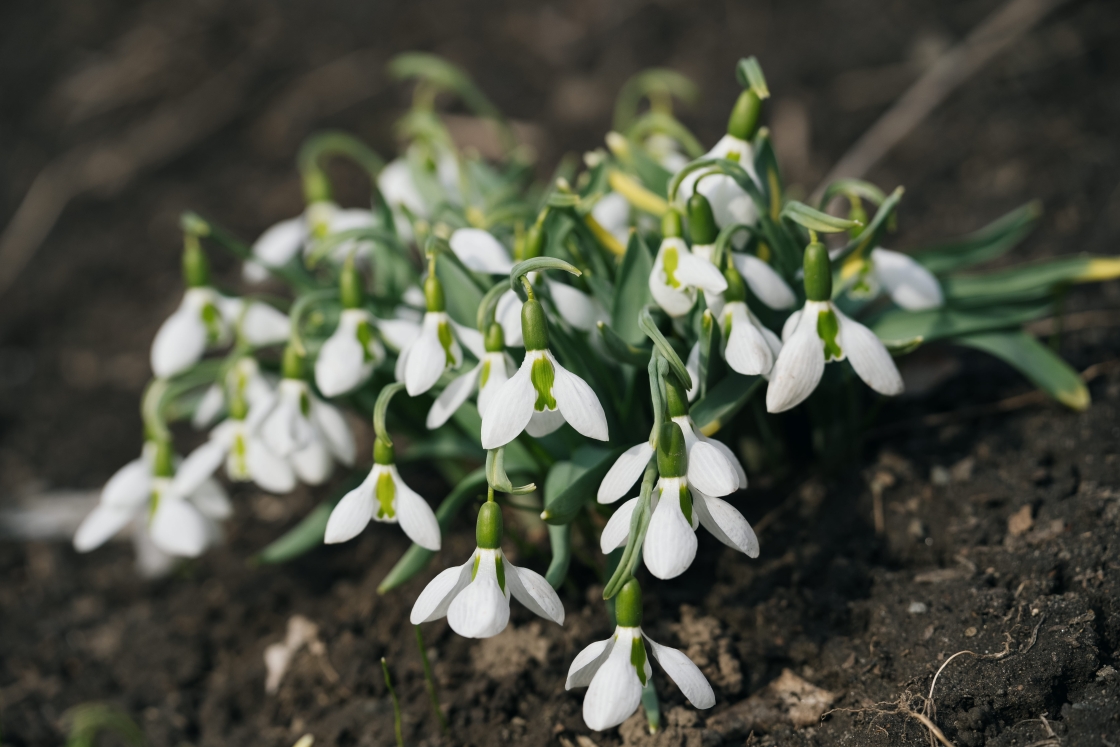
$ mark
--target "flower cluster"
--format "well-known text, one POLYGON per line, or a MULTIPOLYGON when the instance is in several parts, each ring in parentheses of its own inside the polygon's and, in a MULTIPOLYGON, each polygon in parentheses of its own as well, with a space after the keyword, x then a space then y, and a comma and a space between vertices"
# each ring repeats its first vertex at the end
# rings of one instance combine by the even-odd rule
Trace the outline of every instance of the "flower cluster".
POLYGON ((706 152, 666 106, 640 115, 633 94, 660 91, 656 73, 637 79, 603 148, 584 155, 585 168, 538 189, 511 132, 461 71, 423 54, 393 68, 425 90, 400 125, 409 142, 402 156, 386 164, 360 141, 334 132, 311 138, 298 156, 307 209, 267 230, 250 246, 194 213, 182 217, 184 299, 156 334, 150 354, 154 379, 143 396, 144 455, 117 471, 73 539, 76 550, 89 552, 131 524, 145 573, 162 573, 217 542, 233 508, 216 474, 278 494, 330 483, 339 466, 366 475, 340 488, 303 524, 259 554, 264 563, 288 559, 323 542, 344 543, 361 535, 371 522, 396 524, 414 545, 380 586, 386 592, 422 572, 459 513, 477 504, 476 548, 466 561, 437 573, 415 600, 410 619, 416 626, 446 617, 451 630, 470 639, 498 635, 511 621, 511 597, 537 616, 564 625, 560 588, 573 558, 590 559, 586 541, 613 560, 589 561, 602 576, 613 635, 587 646, 570 665, 566 688, 587 687, 583 719, 596 730, 617 726, 655 695, 649 653, 695 708, 711 708, 716 694, 696 665, 679 651, 653 642, 643 629, 639 574, 670 580, 687 573, 706 534, 749 559, 760 555, 759 540, 743 513, 745 443, 775 444, 775 433, 811 424, 815 448, 833 462, 856 453, 863 405, 905 388, 895 357, 940 338, 999 354, 1071 407, 1087 407, 1089 393, 1063 362, 1019 327, 1048 308, 1040 303, 1056 286, 1120 276, 1120 261, 1089 258, 986 275, 962 275, 960 270, 1008 251, 1038 214, 1026 208, 961 241, 907 255, 883 248, 901 196, 849 178, 826 186, 815 208, 786 195, 761 113, 769 92, 756 59, 742 60, 736 74, 744 89, 733 105, 725 136, 706 152), (457 94, 494 124, 508 154, 498 165, 459 151, 432 106, 443 88, 457 94), (515 497, 548 524, 552 559, 545 576, 510 561, 516 558, 502 510, 515 497), (349 157, 368 172, 373 196, 369 209, 342 208, 333 200, 323 161, 349 157), (240 281, 259 297, 217 290, 203 245, 225 247, 243 260, 240 281), (416 464, 455 486, 436 509, 410 485, 416 464), (184 459, 176 456, 170 424, 182 418, 208 433, 184 459), (371 460, 358 453, 354 429, 363 419, 374 424, 371 460), (291 289, 291 305, 272 302, 279 287, 291 289), (805 403, 801 420, 780 415, 805 403))

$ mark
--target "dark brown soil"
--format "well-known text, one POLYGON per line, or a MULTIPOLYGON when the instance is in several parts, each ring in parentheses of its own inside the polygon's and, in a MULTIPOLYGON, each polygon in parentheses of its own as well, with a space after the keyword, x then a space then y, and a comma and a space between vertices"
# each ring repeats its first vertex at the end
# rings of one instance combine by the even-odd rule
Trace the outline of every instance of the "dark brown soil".
MULTIPOLYGON (((135 718, 153 745, 289 745, 308 731, 323 745, 391 745, 392 711, 377 661, 385 655, 399 685, 408 744, 524 745, 651 744, 928 745, 928 732, 903 706, 922 711, 934 672, 951 656, 934 689, 934 720, 955 745, 1120 745, 1120 375, 1115 368, 1092 382, 1093 408, 1077 415, 1050 404, 928 429, 912 419, 995 401, 1030 389, 1009 368, 978 355, 933 350, 961 362, 956 375, 927 397, 891 404, 879 422, 909 424, 870 439, 863 461, 838 478, 786 477, 755 469, 751 489, 733 500, 758 527, 763 553, 754 562, 703 539, 694 568, 674 582, 646 583, 648 631, 659 642, 685 646, 717 686, 717 707, 695 713, 662 674, 655 675, 668 728, 644 741, 638 719, 602 735, 589 735, 580 716, 581 693, 564 693, 562 679, 575 652, 609 632, 592 573, 578 563, 563 596, 569 619, 562 629, 515 608, 511 629, 489 642, 463 641, 438 622, 425 629, 452 732, 442 739, 430 712, 407 610, 435 569, 464 560, 473 544, 466 519, 425 576, 384 597, 375 587, 406 546, 398 531, 380 526, 342 547, 323 548, 283 568, 249 568, 246 559, 308 511, 319 496, 304 491, 279 501, 241 490, 227 543, 170 580, 138 581, 129 548, 118 543, 81 557, 60 542, 0 544, 0 743, 17 747, 61 743, 60 714, 77 703, 107 700, 135 718), (834 695, 833 712, 808 727, 756 706, 785 669, 834 695), (299 652, 277 695, 265 695, 263 650, 281 639, 294 613, 316 622, 326 655, 299 652), (885 533, 873 530, 872 484, 883 491, 885 533)), ((10 217, 38 169, 72 147, 114 135, 235 65, 243 65, 229 114, 217 127, 118 185, 74 200, 0 306, 0 503, 31 489, 99 486, 139 446, 138 402, 152 333, 178 299, 176 216, 191 207, 249 237, 301 207, 291 155, 312 128, 343 126, 390 153, 392 124, 408 97, 381 72, 391 54, 413 47, 439 52, 465 65, 504 111, 530 126, 547 170, 565 150, 594 148, 609 127, 612 96, 629 75, 650 64, 679 68, 703 85, 703 104, 684 116, 706 143, 718 138, 734 90, 733 63, 745 53, 760 56, 775 95, 768 115, 792 181, 809 187, 910 81, 926 50, 958 40, 999 3, 849 1, 824 4, 607 3, 311 3, 102 3, 52 0, 3 4, 0 49, 2 214, 10 217), (97 98, 98 80, 121 96, 97 98)), ((884 186, 907 185, 897 247, 965 232, 1034 197, 1043 198, 1047 216, 1018 259, 1085 251, 1114 254, 1120 234, 1120 6, 1103 1, 1069 3, 958 92, 870 176, 884 186)), ((1062 353, 1079 369, 1119 357, 1120 283, 1071 293, 1067 307, 1085 322, 1060 340, 1062 353)), ((358 175, 340 169, 342 201, 358 205, 365 197, 358 175)), ((226 282, 237 284, 232 263, 218 260, 226 282)), ((544 556, 519 560, 542 570, 544 556)))

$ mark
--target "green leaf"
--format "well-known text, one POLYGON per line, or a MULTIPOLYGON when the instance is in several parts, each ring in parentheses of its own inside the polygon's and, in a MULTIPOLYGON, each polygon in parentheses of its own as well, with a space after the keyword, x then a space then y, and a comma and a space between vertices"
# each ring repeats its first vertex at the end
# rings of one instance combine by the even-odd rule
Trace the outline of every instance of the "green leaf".
POLYGON ((832 257, 833 267, 839 268, 840 261, 853 254, 858 253, 862 254, 881 245, 881 240, 887 229, 904 192, 903 187, 898 187, 880 203, 875 215, 865 228, 832 257))
POLYGON ((654 346, 667 362, 670 368, 686 389, 692 389, 693 383, 690 374, 677 352, 657 327, 651 312, 654 306, 650 305, 642 309, 639 319, 641 329, 652 341, 654 346))
POLYGON ((719 352, 721 344, 721 333, 720 328, 710 310, 705 310, 701 319, 700 334, 698 339, 699 351, 699 390, 698 395, 701 399, 705 398, 714 384, 715 380, 724 369, 719 352))
POLYGON ((913 253, 914 258, 934 274, 942 275, 963 267, 994 259, 1001 256, 1023 240, 1033 229, 1042 213, 1041 203, 1034 201, 1014 210, 981 229, 962 238, 924 248, 913 253))
MULTIPOLYGON (((436 511, 436 516, 442 535, 446 536, 455 518, 465 506, 486 487, 486 472, 483 467, 473 471, 458 484, 442 502, 436 511)), ((435 552, 413 544, 384 578, 378 587, 378 592, 382 594, 406 582, 422 570, 434 556, 435 552)))
MULTIPOLYGON (((566 487, 559 491, 551 501, 546 498, 546 507, 541 516, 549 525, 558 525, 570 523, 584 505, 595 498, 601 481, 615 461, 626 449, 621 447, 610 451, 599 450, 598 459, 584 468, 582 472, 577 474, 575 465, 566 468, 556 477, 557 485, 566 483, 566 487)), ((545 484, 554 479, 551 471, 545 484)))
POLYGON ((989 307, 982 309, 966 309, 944 308, 921 311, 892 310, 885 313, 869 325, 879 338, 885 340, 906 340, 921 336, 926 342, 968 334, 1015 327, 1049 313, 1051 303, 1040 303, 989 307))
POLYGON ((439 254, 436 264, 436 275, 443 285, 447 312, 451 318, 460 324, 473 328, 477 321, 477 311, 483 300, 484 292, 470 271, 462 265, 454 255, 447 252, 439 254))
POLYGON ((792 221, 810 230, 821 232, 830 233, 845 231, 860 225, 859 221, 833 216, 810 207, 798 201, 790 201, 782 208, 781 217, 792 221))
POLYGON ((254 562, 265 564, 279 564, 295 558, 323 544, 327 524, 331 513, 338 502, 365 479, 366 474, 354 473, 343 484, 330 499, 321 502, 294 527, 268 545, 253 558, 254 562))
POLYGON ((624 340, 609 326, 601 322, 596 325, 603 339, 607 353, 615 360, 620 363, 641 367, 647 366, 653 351, 649 348, 641 347, 629 344, 624 340))
POLYGON ((1003 360, 1018 370, 1033 383, 1058 401, 1077 411, 1085 411, 1091 402, 1090 393, 1078 373, 1050 349, 1031 335, 1021 331, 966 335, 953 340, 958 344, 981 350, 1003 360))
POLYGON ((571 527, 569 523, 564 525, 548 525, 548 530, 552 557, 545 575, 546 580, 553 588, 558 589, 566 579, 571 557, 571 527))
POLYGON ((1023 265, 990 273, 942 278, 941 283, 946 299, 952 302, 961 302, 971 305, 994 303, 1010 303, 1043 298, 1053 293, 1056 286, 1066 283, 1075 283, 1087 279, 1096 279, 1091 268, 1107 264, 1110 258, 1098 258, 1087 256, 1061 258, 1023 265))
POLYGON ((748 402, 751 397, 761 386, 764 380, 761 376, 746 376, 730 371, 726 377, 713 387, 705 397, 694 404, 689 411, 697 428, 706 435, 712 435, 728 422, 748 402))
POLYGON ((621 88, 616 99, 613 121, 613 128, 621 133, 635 120, 642 99, 653 96, 667 97, 673 96, 687 103, 695 103, 699 97, 699 88, 689 78, 674 70, 665 68, 652 68, 640 72, 629 79, 621 88))
POLYGON ((736 79, 743 88, 751 88, 760 99, 767 99, 770 95, 767 83, 760 64, 755 56, 747 58, 741 58, 736 67, 736 79))
POLYGON ((924 337, 919 336, 908 339, 898 340, 882 340, 884 345, 893 357, 899 357, 910 353, 918 349, 924 341, 924 337))
POLYGON ((881 205, 886 198, 886 196, 879 187, 871 183, 858 179, 843 178, 829 183, 822 195, 818 205, 819 210, 825 210, 833 198, 840 195, 862 198, 876 205, 881 205))
POLYGON ((653 301, 649 289, 649 277, 653 269, 653 258, 649 249, 637 231, 631 233, 626 252, 619 267, 611 311, 611 327, 623 341, 632 345, 639 345, 646 339, 639 325, 639 316, 642 309, 653 301))
POLYGON ((780 212, 783 197, 781 188, 783 183, 776 155, 770 138, 767 132, 763 129, 756 138, 754 160, 755 170, 759 177, 761 182, 763 198, 769 206, 768 215, 774 215, 780 212))

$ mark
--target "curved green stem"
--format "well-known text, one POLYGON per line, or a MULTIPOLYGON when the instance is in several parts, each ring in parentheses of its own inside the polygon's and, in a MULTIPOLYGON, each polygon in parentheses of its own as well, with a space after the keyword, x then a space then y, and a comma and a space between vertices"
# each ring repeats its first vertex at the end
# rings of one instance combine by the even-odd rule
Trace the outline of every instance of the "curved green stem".
POLYGON ((293 305, 289 313, 290 331, 290 343, 302 357, 307 355, 300 330, 300 326, 304 312, 313 305, 327 299, 339 297, 339 289, 332 288, 310 292, 299 297, 293 305))
POLYGON ((405 387, 404 382, 395 382, 385 386, 381 391, 375 404, 373 416, 373 423, 377 439, 391 445, 392 441, 385 426, 385 421, 388 407, 393 396, 405 387))

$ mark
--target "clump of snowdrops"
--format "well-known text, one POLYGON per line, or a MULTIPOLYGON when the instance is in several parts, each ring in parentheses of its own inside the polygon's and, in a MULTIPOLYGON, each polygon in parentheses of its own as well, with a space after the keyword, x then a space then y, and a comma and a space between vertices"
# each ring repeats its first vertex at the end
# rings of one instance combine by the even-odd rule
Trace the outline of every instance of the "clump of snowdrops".
POLYGON ((530 160, 499 113, 459 70, 432 56, 413 54, 393 61, 397 77, 416 80, 414 104, 398 125, 404 151, 389 163, 348 134, 328 133, 311 138, 298 155, 307 209, 269 228, 250 247, 200 215, 182 216, 184 299, 153 340, 151 363, 155 377, 143 397, 143 453, 113 476, 73 541, 79 551, 92 550, 130 524, 146 571, 155 574, 206 551, 231 513, 226 479, 283 495, 298 484, 323 485, 341 468, 356 478, 258 557, 265 562, 285 561, 321 543, 348 542, 374 522, 397 524, 414 544, 381 585, 385 593, 426 567, 458 515, 476 509, 476 550, 436 575, 415 601, 410 620, 418 625, 444 617, 456 634, 477 638, 495 636, 509 624, 510 599, 562 626, 565 610, 556 591, 568 576, 573 541, 598 545, 603 557, 595 563, 616 628, 609 639, 589 644, 572 662, 565 687, 586 689, 583 718, 597 731, 618 725, 652 697, 651 656, 695 708, 710 708, 716 696, 698 667, 679 651, 652 641, 642 628, 641 565, 655 579, 673 579, 690 568, 700 542, 716 541, 753 558, 760 544, 740 510, 749 481, 731 432, 766 444, 765 454, 781 455, 784 412, 803 407, 820 454, 849 454, 869 410, 905 390, 896 360, 930 341, 945 340, 998 355, 1070 408, 1088 407, 1089 394, 1074 371, 1021 327, 1051 310, 1069 284, 1117 276, 1119 260, 1072 257, 979 274, 969 268, 1009 252, 1029 231, 1040 210, 1030 204, 961 239, 907 252, 888 248, 902 194, 853 179, 827 184, 814 205, 788 198, 764 121, 768 86, 754 57, 735 70, 743 92, 728 107, 727 133, 708 150, 673 115, 673 98, 694 99, 692 84, 667 70, 644 73, 625 86, 606 144, 543 185, 533 183, 530 160), (457 149, 434 107, 440 93, 456 95, 494 128, 507 153, 497 164, 457 149), (504 509, 534 507, 548 526, 550 561, 545 574, 514 565, 503 551, 504 509), (347 157, 369 172, 370 206, 346 209, 335 203, 324 163, 347 157), (243 294, 218 290, 211 281, 207 250, 229 250, 243 260, 243 294), (435 469, 452 488, 445 496, 417 494, 397 467, 418 462, 435 469), (180 458, 168 426, 180 419, 209 434, 203 444, 180 458), (358 454, 343 409, 373 420, 373 454, 358 454), (253 291, 279 285, 291 295, 283 305, 253 291))

